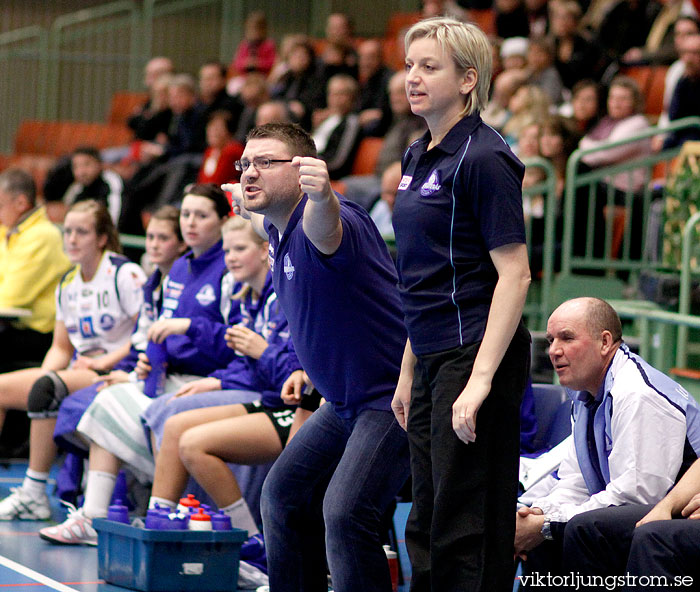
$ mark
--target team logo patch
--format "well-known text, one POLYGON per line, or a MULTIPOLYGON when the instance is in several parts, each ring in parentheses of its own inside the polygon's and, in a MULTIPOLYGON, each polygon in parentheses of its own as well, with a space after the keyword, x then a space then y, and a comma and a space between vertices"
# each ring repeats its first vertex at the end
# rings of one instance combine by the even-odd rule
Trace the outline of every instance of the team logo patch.
POLYGON ((284 266, 283 270, 288 280, 292 280, 295 270, 288 253, 284 257, 284 266))
POLYGON ((427 181, 423 185, 420 190, 420 194, 425 197, 430 195, 437 191, 441 188, 439 171, 434 170, 430 175, 427 181))
POLYGON ((113 316, 109 314, 103 314, 100 319, 100 325, 103 331, 107 331, 111 330, 115 325, 115 320, 113 316))
POLYGON ((93 326, 92 317, 83 317, 79 319, 79 327, 80 333, 83 338, 89 338, 95 336, 95 332, 93 326))
POLYGON ((399 191, 408 189, 412 180, 412 176, 406 175, 404 175, 401 180, 399 185, 398 188, 399 191))
POLYGON ((214 289, 210 284, 206 284, 198 292, 195 297, 199 304, 204 307, 209 305, 216 300, 216 295, 214 289))

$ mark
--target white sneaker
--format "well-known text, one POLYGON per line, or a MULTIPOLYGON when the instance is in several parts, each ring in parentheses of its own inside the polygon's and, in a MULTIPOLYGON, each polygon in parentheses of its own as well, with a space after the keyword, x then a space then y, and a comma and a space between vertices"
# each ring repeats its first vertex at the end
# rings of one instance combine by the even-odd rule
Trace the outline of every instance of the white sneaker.
POLYGON ((17 520, 48 520, 51 516, 51 511, 48 496, 44 494, 38 498, 35 498, 25 492, 22 487, 14 487, 10 489, 11 494, 0 502, 0 520, 6 521, 17 520))
POLYGON ((82 508, 78 510, 71 504, 64 502, 62 502, 69 507, 68 517, 64 522, 56 526, 43 528, 39 532, 40 538, 54 543, 70 545, 85 545, 96 546, 98 541, 97 533, 92 526, 92 520, 84 515, 82 508))

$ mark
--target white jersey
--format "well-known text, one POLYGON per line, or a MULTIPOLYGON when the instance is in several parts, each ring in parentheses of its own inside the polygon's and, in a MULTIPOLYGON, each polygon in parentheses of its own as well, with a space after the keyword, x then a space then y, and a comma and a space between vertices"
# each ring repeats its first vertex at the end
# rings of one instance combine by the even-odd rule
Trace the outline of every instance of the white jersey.
POLYGON ((146 278, 142 268, 121 255, 105 250, 95 275, 88 283, 82 279, 79 265, 70 270, 62 279, 56 291, 56 320, 64 322, 70 340, 77 354, 93 357, 114 351, 129 339, 134 326, 134 318, 138 313, 143 301, 142 287, 146 278))

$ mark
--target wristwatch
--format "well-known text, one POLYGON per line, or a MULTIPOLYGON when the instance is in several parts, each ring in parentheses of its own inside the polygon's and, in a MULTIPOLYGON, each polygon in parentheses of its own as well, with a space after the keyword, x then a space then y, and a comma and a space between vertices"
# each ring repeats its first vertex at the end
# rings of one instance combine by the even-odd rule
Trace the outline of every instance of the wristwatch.
POLYGON ((541 529, 541 533, 545 540, 549 541, 554 540, 551 531, 551 524, 549 516, 545 514, 544 517, 544 521, 541 529))

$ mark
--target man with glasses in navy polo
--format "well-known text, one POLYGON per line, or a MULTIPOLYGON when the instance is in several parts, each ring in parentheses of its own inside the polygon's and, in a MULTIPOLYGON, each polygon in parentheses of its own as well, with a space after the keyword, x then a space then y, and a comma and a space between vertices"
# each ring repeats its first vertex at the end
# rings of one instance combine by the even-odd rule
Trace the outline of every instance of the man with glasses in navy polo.
MULTIPOLYGON (((250 217, 256 230, 269 234, 269 255, 275 290, 286 314, 297 354, 312 383, 327 400, 300 429, 275 463, 263 487, 261 506, 268 557, 271 590, 280 591, 325 591, 327 587, 324 547, 335 591, 391 591, 390 575, 380 539, 382 517, 410 473, 407 437, 390 410, 406 336, 396 283, 396 273, 383 240, 366 211, 336 195, 331 188, 326 164, 318 158, 311 137, 299 127, 291 124, 269 124, 251 130, 242 159, 235 164, 241 173, 241 185, 223 187, 232 190, 237 210, 245 217, 250 217)), ((298 403, 302 376, 298 372, 285 386, 289 403, 298 403)))

